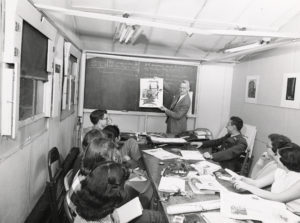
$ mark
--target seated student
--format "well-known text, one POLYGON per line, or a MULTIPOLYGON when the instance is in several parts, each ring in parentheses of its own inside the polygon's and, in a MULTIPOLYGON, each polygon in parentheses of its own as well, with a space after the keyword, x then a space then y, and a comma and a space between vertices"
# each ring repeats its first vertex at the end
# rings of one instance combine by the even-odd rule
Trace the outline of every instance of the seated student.
POLYGON ((90 115, 90 120, 93 125, 94 126, 88 127, 83 129, 83 135, 84 135, 89 131, 93 129, 99 129, 101 130, 106 126, 113 123, 112 122, 110 118, 109 118, 107 114, 107 110, 103 110, 97 109, 99 110, 94 110, 90 115))
MULTIPOLYGON (((72 200, 76 206, 77 215, 74 222, 77 223, 87 223, 91 222, 96 223, 96 222, 103 223, 118 222, 119 216, 114 210, 127 202, 123 196, 124 192, 124 184, 128 176, 127 170, 120 164, 112 162, 102 162, 95 169, 91 171, 81 183, 81 190, 76 192, 76 196, 72 196, 72 200)), ((164 218, 160 212, 149 210, 143 210, 143 214, 130 222, 143 223, 157 223, 164 222, 164 218)))
POLYGON ((251 173, 251 178, 253 179, 257 179, 262 177, 273 171, 277 168, 277 163, 274 159, 276 153, 278 149, 284 147, 289 143, 291 143, 291 141, 288 137, 279 134, 273 133, 268 136, 269 142, 268 140, 267 147, 267 151, 262 154, 257 162, 255 163, 251 173))
MULTIPOLYGON (((121 147, 120 151, 122 155, 123 161, 125 161, 127 166, 133 169, 137 167, 138 166, 143 168, 143 163, 141 153, 138 144, 136 140, 132 138, 128 139, 128 141, 127 139, 121 147)), ((120 132, 119 128, 115 125, 107 125, 103 130, 103 131, 107 136, 107 137, 111 139, 115 142, 118 143, 120 139, 120 132)))
MULTIPOLYGON (((82 158, 81 163, 80 170, 75 176, 73 180, 72 186, 72 190, 70 194, 80 189, 80 181, 84 179, 90 172, 92 170, 102 162, 105 161, 113 161, 117 163, 123 163, 122 155, 118 149, 117 150, 116 144, 109 139, 99 137, 93 139, 88 146, 82 158)), ((150 199, 152 195, 152 188, 149 182, 150 188, 145 188, 144 193, 140 196, 142 200, 144 208, 149 206, 150 199)), ((130 187, 126 187, 127 197, 129 199, 139 195, 139 191, 134 188, 130 187)))
POLYGON ((218 139, 205 141, 201 142, 193 142, 192 144, 197 144, 199 149, 213 147, 213 153, 211 154, 207 152, 203 154, 205 158, 210 159, 214 161, 219 162, 222 168, 226 168, 230 169, 234 171, 239 171, 241 167, 241 163, 240 156, 246 152, 247 146, 247 142, 240 132, 243 126, 243 122, 241 118, 234 116, 232 116, 226 126, 228 133, 223 137, 218 139))
POLYGON ((283 148, 277 150, 276 159, 277 164, 278 162, 278 167, 275 171, 270 173, 267 175, 255 180, 248 178, 243 178, 240 180, 235 182, 234 185, 236 189, 246 190, 252 193, 265 199, 286 203, 288 209, 296 214, 300 214, 300 148, 297 144, 289 143, 283 148), (259 188, 261 188, 272 184, 271 191, 267 191, 259 188))
POLYGON ((106 136, 101 130, 97 129, 93 129, 91 130, 85 134, 84 139, 83 137, 81 152, 74 163, 72 177, 73 180, 74 178, 75 174, 76 175, 80 168, 82 159, 85 152, 87 148, 91 141, 95 138, 106 138, 106 136))

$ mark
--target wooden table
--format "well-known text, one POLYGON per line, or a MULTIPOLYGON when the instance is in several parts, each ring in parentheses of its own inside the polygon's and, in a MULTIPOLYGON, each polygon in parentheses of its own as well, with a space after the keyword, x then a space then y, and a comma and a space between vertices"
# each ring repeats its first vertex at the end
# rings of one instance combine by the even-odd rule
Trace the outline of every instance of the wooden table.
MULTIPOLYGON (((158 209, 163 211, 168 222, 172 222, 172 220, 174 216, 172 215, 168 215, 166 210, 167 206, 175 204, 187 203, 203 201, 210 200, 214 200, 219 199, 219 194, 207 195, 199 195, 195 194, 190 198, 189 198, 185 196, 170 196, 169 200, 166 202, 161 201, 164 199, 163 192, 158 191, 159 181, 160 183, 161 174, 162 170, 167 167, 170 163, 173 163, 177 161, 175 160, 166 160, 162 161, 157 158, 146 153, 143 153, 143 157, 145 166, 149 177, 153 185, 154 191, 158 201, 158 209)), ((230 190, 233 190, 232 186, 229 182, 222 181, 221 184, 230 190)), ((186 183, 186 191, 191 191, 191 190, 187 182, 186 183)), ((201 217, 202 221, 200 222, 205 222, 201 217)))

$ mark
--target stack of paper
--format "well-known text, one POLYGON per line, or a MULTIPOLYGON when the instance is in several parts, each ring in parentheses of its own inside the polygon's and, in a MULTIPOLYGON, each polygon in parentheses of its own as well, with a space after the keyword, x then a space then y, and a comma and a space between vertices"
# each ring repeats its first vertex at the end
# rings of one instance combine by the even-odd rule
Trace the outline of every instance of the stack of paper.
POLYGON ((160 181, 160 183, 158 189, 159 191, 164 192, 174 193, 177 192, 185 192, 185 180, 181 179, 182 178, 172 177, 162 177, 160 181))
POLYGON ((142 151, 148 154, 152 155, 161 160, 173 159, 180 158, 180 156, 174 154, 166 151, 161 148, 157 148, 157 149, 144 150, 142 151))
POLYGON ((182 159, 187 160, 200 160, 198 161, 203 160, 201 161, 205 160, 202 154, 198 151, 185 150, 181 150, 180 152, 182 156, 182 159))
POLYGON ((167 207, 167 213, 172 215, 173 214, 189 213, 194 212, 206 211, 211 210, 215 210, 220 208, 220 200, 211 200, 209 201, 205 201, 189 203, 185 203, 179 204, 171 205, 167 207))

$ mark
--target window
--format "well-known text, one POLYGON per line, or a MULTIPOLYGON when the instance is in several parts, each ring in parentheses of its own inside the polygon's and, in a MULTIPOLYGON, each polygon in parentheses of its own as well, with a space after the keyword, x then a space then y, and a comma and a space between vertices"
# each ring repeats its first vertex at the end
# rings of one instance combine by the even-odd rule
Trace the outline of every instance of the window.
POLYGON ((78 65, 77 58, 71 54, 70 54, 68 58, 68 61, 65 62, 65 66, 67 66, 67 71, 63 78, 63 82, 62 87, 63 85, 62 93, 62 107, 61 105, 62 111, 61 117, 62 119, 73 113, 75 109, 75 104, 77 104, 77 95, 76 91, 77 89, 76 85, 77 83, 77 70, 78 65))
POLYGON ((24 120, 39 114, 43 113, 43 100, 44 84, 47 80, 48 82, 47 64, 48 38, 41 33, 29 24, 23 20, 22 46, 21 49, 21 67, 19 107, 19 120, 24 120))

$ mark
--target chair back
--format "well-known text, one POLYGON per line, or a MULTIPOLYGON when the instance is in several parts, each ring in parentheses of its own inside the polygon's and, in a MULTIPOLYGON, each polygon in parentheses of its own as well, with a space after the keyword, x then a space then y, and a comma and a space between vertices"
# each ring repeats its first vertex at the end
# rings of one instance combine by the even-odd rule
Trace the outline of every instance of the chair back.
POLYGON ((70 169, 66 175, 65 174, 64 181, 64 187, 66 192, 68 192, 72 183, 73 178, 72 180, 73 169, 70 169))
POLYGON ((61 163, 60 156, 58 149, 54 146, 48 153, 48 164, 49 182, 47 182, 47 185, 49 189, 51 213, 51 222, 60 222, 60 220, 64 217, 62 216, 63 210, 63 201, 65 192, 64 187, 63 181, 64 179, 63 171, 61 163))
POLYGON ((241 132, 243 136, 244 136, 246 140, 248 145, 247 150, 248 156, 251 157, 252 157, 252 155, 255 139, 257 130, 256 127, 248 124, 244 124, 242 129, 241 132))
POLYGON ((65 215, 69 223, 73 223, 76 216, 76 215, 73 210, 69 207, 71 206, 70 193, 66 193, 64 200, 64 209, 65 215))

